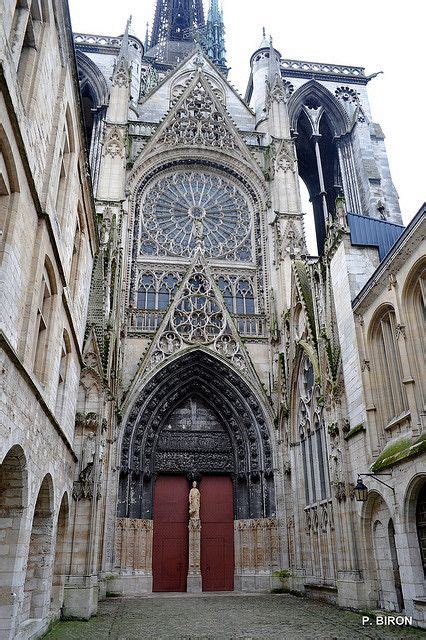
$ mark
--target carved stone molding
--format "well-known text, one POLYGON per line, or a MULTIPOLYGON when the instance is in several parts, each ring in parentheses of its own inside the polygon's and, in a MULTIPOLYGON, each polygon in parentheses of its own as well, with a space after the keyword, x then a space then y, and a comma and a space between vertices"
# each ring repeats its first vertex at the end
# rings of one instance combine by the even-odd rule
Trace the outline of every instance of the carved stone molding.
POLYGON ((332 500, 329 501, 323 501, 317 504, 305 508, 304 512, 305 514, 305 530, 308 535, 312 534, 325 533, 329 530, 334 531, 334 514, 332 500))
POLYGON ((122 57, 117 64, 113 74, 112 81, 112 86, 129 87, 130 82, 129 71, 127 63, 122 57))
POLYGON ((159 144, 173 145, 184 144, 216 147, 220 149, 235 149, 237 145, 234 134, 228 127, 224 117, 204 84, 200 80, 193 88, 189 95, 178 105, 172 119, 168 124, 159 139, 159 144))
POLYGON ((153 530, 153 520, 144 520, 121 518, 116 518, 116 525, 115 548, 115 566, 122 570, 126 570, 141 571, 149 573, 152 571, 152 552, 153 530))
POLYGON ((234 521, 235 545, 235 567, 236 573, 249 571, 255 573, 259 571, 263 572, 268 571, 272 572, 278 569, 279 565, 278 530, 278 523, 276 519, 270 518, 265 519, 241 520, 234 521))
POLYGON ((102 152, 102 156, 109 156, 113 158, 117 157, 124 158, 125 154, 125 132, 124 128, 116 125, 107 126, 102 152))

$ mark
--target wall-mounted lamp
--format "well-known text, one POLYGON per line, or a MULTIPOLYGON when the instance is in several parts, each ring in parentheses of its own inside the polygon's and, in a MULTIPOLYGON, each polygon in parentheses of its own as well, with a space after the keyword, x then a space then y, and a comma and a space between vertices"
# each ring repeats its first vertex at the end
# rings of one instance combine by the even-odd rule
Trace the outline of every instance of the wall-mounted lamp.
MULTIPOLYGON (((367 501, 368 495, 368 487, 362 482, 362 477, 371 477, 373 478, 394 492, 394 488, 384 482, 378 478, 378 474, 368 473, 370 474, 358 474, 358 478, 357 483, 354 490, 355 497, 357 501, 363 502, 367 501)), ((390 477, 392 474, 380 474, 380 476, 386 476, 390 477)))

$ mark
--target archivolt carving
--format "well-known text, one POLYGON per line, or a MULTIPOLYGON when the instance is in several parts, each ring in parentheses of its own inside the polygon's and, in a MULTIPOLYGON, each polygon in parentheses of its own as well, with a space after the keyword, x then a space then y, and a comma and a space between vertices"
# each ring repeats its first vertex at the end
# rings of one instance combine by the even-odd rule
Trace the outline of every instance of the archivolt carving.
POLYGON ((257 399, 247 384, 224 364, 206 353, 198 351, 181 357, 159 371, 144 388, 134 405, 127 421, 122 442, 119 509, 118 516, 150 517, 152 506, 152 478, 157 472, 178 473, 229 473, 234 476, 241 499, 238 510, 242 517, 248 517, 247 513, 271 514, 274 510, 273 471, 272 448, 264 413, 257 399), (186 405, 189 401, 198 407, 196 413, 186 405), (194 415, 200 416, 194 425, 194 415))

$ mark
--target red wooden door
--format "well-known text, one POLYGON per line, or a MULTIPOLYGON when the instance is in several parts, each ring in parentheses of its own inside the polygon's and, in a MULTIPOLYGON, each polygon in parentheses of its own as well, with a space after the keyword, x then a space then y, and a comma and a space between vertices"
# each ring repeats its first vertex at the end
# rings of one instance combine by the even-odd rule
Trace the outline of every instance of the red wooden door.
POLYGON ((219 476, 204 476, 200 484, 201 500, 201 566, 203 591, 232 591, 234 587, 234 533, 233 486, 232 481, 229 477, 219 476))
POLYGON ((154 499, 153 552, 153 592, 186 592, 188 565, 188 505, 189 485, 186 477, 174 476, 161 476, 156 480, 154 499))

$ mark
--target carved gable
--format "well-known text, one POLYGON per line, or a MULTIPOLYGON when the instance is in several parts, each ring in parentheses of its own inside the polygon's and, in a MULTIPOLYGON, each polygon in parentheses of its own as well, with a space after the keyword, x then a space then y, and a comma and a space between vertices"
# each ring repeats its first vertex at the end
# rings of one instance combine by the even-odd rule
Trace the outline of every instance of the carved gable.
POLYGON ((214 95, 205 83, 200 78, 190 91, 177 106, 172 119, 160 136, 159 142, 172 145, 183 144, 209 146, 220 148, 235 149, 236 141, 233 132, 229 130, 223 114, 214 95))
POLYGON ((203 347, 211 350, 228 361, 237 368, 257 380, 250 358, 240 338, 225 304, 221 293, 217 286, 201 251, 198 249, 195 257, 145 357, 133 384, 142 377, 150 373, 169 358, 190 347, 203 347))

